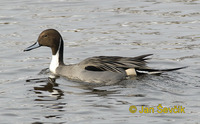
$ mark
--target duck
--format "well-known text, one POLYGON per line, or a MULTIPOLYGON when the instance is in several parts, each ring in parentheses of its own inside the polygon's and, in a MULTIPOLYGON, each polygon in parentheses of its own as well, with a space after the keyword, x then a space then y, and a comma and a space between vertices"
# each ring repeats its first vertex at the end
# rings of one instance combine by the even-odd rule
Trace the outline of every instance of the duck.
POLYGON ((147 66, 147 61, 145 60, 151 59, 148 57, 154 54, 149 54, 141 55, 134 57, 111 56, 96 56, 87 58, 80 62, 76 64, 70 64, 68 65, 64 64, 63 58, 64 50, 64 42, 62 37, 60 33, 55 29, 47 29, 43 31, 42 31, 39 36, 36 42, 32 45, 23 50, 25 51, 29 51, 38 48, 42 46, 50 47, 52 52, 52 57, 51 62, 49 68, 50 72, 57 76, 62 76, 67 78, 68 79, 75 81, 90 83, 95 84, 101 84, 110 85, 115 84, 128 79, 128 77, 135 76, 135 77, 141 75, 148 74, 152 75, 153 74, 160 74, 164 72, 173 71, 185 68, 187 67, 172 68, 170 69, 153 69, 147 66))

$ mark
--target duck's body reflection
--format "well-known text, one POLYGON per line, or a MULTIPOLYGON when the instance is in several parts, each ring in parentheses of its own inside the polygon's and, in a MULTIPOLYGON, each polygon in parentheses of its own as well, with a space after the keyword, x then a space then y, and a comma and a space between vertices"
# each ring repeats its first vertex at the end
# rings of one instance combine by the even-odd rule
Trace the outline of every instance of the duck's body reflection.
MULTIPOLYGON (((26 82, 31 82, 39 84, 32 89, 34 89, 34 93, 37 94, 38 98, 34 100, 36 101, 50 101, 57 100, 62 99, 63 95, 64 97, 64 92, 59 88, 59 84, 57 83, 56 82, 57 79, 60 78, 50 74, 48 78, 43 78, 27 79, 26 82), (48 97, 53 97, 53 99, 52 99, 48 97), (55 98, 56 96, 56 99, 55 98)), ((116 91, 115 88, 109 88, 109 90, 100 88, 102 86, 97 85, 93 85, 85 83, 81 83, 77 82, 76 85, 67 85, 67 87, 76 88, 80 89, 85 90, 85 92, 79 93, 77 93, 69 91, 65 91, 65 93, 80 95, 97 94, 95 95, 102 96, 106 96, 110 94, 114 94, 117 93, 117 89, 116 91)))
POLYGON ((62 99, 63 94, 64 95, 62 90, 58 88, 59 84, 57 82, 56 84, 56 79, 57 77, 50 75, 52 76, 50 76, 47 78, 43 78, 29 79, 25 81, 28 82, 34 82, 38 84, 39 83, 40 83, 39 86, 35 86, 34 88, 34 92, 39 95, 37 96, 40 98, 34 100, 37 101, 51 101, 55 100, 62 99), (50 99, 46 97, 51 97, 49 96, 53 96, 53 99, 50 99), (51 93, 47 95, 44 95, 48 93, 51 93))

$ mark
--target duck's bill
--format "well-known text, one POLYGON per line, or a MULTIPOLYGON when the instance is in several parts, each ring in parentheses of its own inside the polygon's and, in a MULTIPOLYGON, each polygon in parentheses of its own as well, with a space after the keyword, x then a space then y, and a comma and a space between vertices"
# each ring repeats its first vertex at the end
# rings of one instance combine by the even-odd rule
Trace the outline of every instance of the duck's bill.
POLYGON ((27 48, 23 50, 25 51, 29 51, 33 49, 35 49, 39 47, 40 47, 39 43, 37 42, 27 48))

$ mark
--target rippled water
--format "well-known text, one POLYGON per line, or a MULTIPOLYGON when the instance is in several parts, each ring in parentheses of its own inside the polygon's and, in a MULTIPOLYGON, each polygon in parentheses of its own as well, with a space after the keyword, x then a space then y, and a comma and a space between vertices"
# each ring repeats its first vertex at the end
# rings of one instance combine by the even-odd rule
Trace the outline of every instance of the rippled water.
POLYGON ((111 123, 116 124, 127 123, 181 123, 179 124, 187 123, 196 124, 200 122, 200 75, 200 40, 200 0, 139 0, 112 0, 108 1, 96 0, 30 0, 1 0, 0 5, 0 24, 1 28, 0 33, 1 44, 0 65, 0 123, 5 124, 17 123, 15 124, 28 123, 37 124, 42 123, 46 124, 81 123, 111 123), (61 77, 57 79, 48 78, 49 74, 43 69, 48 68, 51 57, 50 49, 44 47, 39 49, 28 52, 23 52, 23 49, 35 42, 40 32, 48 28, 54 28, 60 31, 65 42, 65 61, 67 64, 72 63, 76 63, 88 57, 99 55, 135 56, 149 53, 153 53, 152 59, 149 64, 151 67, 160 68, 169 68, 174 67, 189 66, 188 68, 178 71, 166 73, 160 76, 145 76, 124 82, 119 85, 107 86, 90 86, 70 81, 61 77), (185 107, 185 113, 139 113, 138 111, 134 114, 129 112, 129 107, 134 104, 138 109, 142 106, 156 108, 160 103, 165 107, 172 107, 178 105, 185 107))

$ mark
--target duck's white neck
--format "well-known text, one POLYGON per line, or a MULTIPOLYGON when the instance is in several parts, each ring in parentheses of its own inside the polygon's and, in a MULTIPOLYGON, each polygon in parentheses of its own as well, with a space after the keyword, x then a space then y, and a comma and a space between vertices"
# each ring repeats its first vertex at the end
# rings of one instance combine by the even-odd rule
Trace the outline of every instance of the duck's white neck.
POLYGON ((49 70, 55 74, 56 74, 56 69, 59 65, 59 52, 57 52, 56 55, 52 55, 52 58, 49 69, 51 69, 49 70))
POLYGON ((51 69, 49 70, 55 74, 56 74, 56 69, 60 64, 64 64, 63 61, 63 44, 62 37, 60 40, 59 47, 56 54, 51 56, 53 57, 52 58, 49 69, 51 69))

